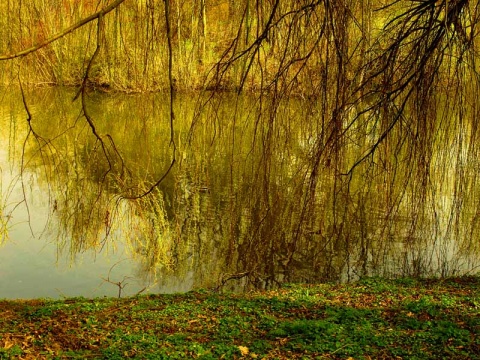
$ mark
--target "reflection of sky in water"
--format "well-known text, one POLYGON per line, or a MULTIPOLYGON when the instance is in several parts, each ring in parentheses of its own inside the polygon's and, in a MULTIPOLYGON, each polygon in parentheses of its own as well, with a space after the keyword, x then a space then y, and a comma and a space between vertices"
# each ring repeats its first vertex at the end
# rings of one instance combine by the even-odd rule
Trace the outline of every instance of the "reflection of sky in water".
MULTIPOLYGON (((51 225, 49 230, 45 232, 49 214, 54 217, 58 214, 53 214, 46 186, 37 184, 36 174, 29 171, 29 167, 35 167, 35 158, 32 164, 28 163, 28 157, 36 154, 28 154, 24 164, 27 169, 24 173, 23 180, 24 188, 18 174, 20 173, 22 148, 27 132, 26 113, 22 106, 21 98, 18 94, 0 102, 0 216, 9 220, 8 238, 0 247, 0 298, 30 298, 49 297, 54 298, 78 296, 92 297, 103 296, 118 296, 118 286, 103 280, 109 278, 113 283, 123 282, 122 296, 134 295, 146 287, 145 292, 183 292, 191 289, 193 282, 192 274, 179 278, 173 276, 162 276, 158 283, 145 282, 139 274, 141 266, 130 255, 128 246, 116 240, 115 248, 107 246, 96 255, 93 250, 75 255, 75 261, 71 263, 67 244, 64 256, 57 257, 56 228, 51 225), (24 194, 27 200, 28 210, 24 201, 24 194)), ((30 100, 29 109, 37 120, 35 101, 30 100)), ((62 108, 54 110, 60 122, 64 121, 62 108)), ((55 119, 49 118, 50 127, 56 128, 55 119)), ((55 151, 55 147, 49 147, 50 151, 55 151)), ((32 133, 29 140, 34 141, 32 133)), ((71 104, 69 96, 67 104, 71 104)))
POLYGON ((1 202, 7 205, 2 216, 11 215, 9 237, 0 248, 0 298, 25 298, 75 296, 93 297, 98 296, 118 296, 118 287, 103 280, 110 276, 110 280, 116 283, 125 279, 123 284, 127 284, 122 291, 122 296, 133 295, 148 285, 134 278, 136 271, 136 263, 130 259, 126 248, 121 244, 116 244, 116 251, 106 249, 98 254, 90 251, 77 255, 74 263, 70 264, 67 254, 57 260, 57 247, 55 243, 48 241, 48 235, 41 235, 46 223, 49 210, 47 206, 47 196, 41 193, 28 173, 24 177, 26 187, 30 222, 28 222, 28 214, 24 203, 17 205, 23 199, 23 192, 20 180, 16 182, 14 177, 15 169, 11 173, 6 149, 0 149, 1 187, 1 202))
MULTIPOLYGON (((108 278, 110 269, 118 262, 122 261, 113 268, 110 274, 110 280, 114 282, 122 281, 125 276, 132 276, 135 272, 133 261, 129 260, 127 254, 119 248, 115 253, 101 253, 96 256, 91 252, 80 254, 70 267, 67 260, 61 259, 56 263, 56 245, 32 237, 27 225, 20 225, 10 231, 10 238, 0 249, 0 298, 22 298, 45 297, 80 296, 90 297, 107 295, 115 297, 118 293, 118 287, 101 279, 108 278)), ((122 292, 123 295, 133 295, 145 286, 132 279, 126 279, 128 284, 122 292)))

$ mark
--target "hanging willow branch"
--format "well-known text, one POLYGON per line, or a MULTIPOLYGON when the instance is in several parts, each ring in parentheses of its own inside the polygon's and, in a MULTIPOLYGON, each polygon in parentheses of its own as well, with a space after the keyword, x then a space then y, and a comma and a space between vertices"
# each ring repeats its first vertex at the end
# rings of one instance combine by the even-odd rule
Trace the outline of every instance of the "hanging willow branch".
MULTIPOLYGON (((358 114, 357 118, 366 113, 377 114, 383 110, 391 113, 390 122, 365 154, 353 164, 348 173, 349 174, 360 164, 373 155, 378 147, 386 138, 396 125, 398 121, 404 117, 404 110, 409 99, 414 92, 428 94, 438 78, 442 66, 447 66, 456 58, 457 64, 461 62, 465 51, 471 48, 472 44, 465 31, 466 25, 463 16, 468 0, 425 0, 421 1, 411 1, 413 5, 389 21, 384 27, 382 36, 377 43, 378 47, 383 48, 382 39, 386 38, 386 50, 379 50, 379 55, 365 65, 367 75, 356 91, 361 94, 358 101, 362 102, 367 96, 375 100, 358 114)), ((390 4, 379 10, 384 10, 394 5, 390 4)))
POLYGON ((77 94, 73 100, 76 100, 77 97, 81 95, 81 101, 83 114, 90 128, 92 133, 100 144, 104 156, 108 163, 108 167, 103 176, 103 182, 106 178, 113 168, 113 162, 118 159, 121 164, 121 172, 122 176, 125 166, 123 159, 116 146, 112 138, 109 134, 104 135, 108 140, 113 150, 113 155, 109 152, 103 136, 98 132, 93 119, 88 109, 87 102, 87 96, 88 84, 91 70, 94 63, 101 50, 102 45, 104 42, 104 19, 102 14, 100 14, 97 21, 96 48, 87 65, 81 86, 77 94))
MULTIPOLYGON (((80 88, 74 100, 81 96, 83 114, 90 128, 92 133, 100 144, 104 155, 109 166, 103 176, 104 180, 113 167, 113 158, 103 137, 96 128, 94 120, 90 114, 86 102, 88 85, 91 69, 101 49, 102 40, 104 36, 104 16, 121 5, 126 0, 117 0, 99 11, 81 20, 38 44, 24 50, 11 54, 0 55, 0 60, 7 60, 25 56, 35 52, 74 31, 82 27, 92 21, 97 19, 97 31, 96 48, 87 65, 80 88)), ((176 148, 174 137, 174 97, 175 89, 173 75, 173 60, 172 39, 170 21, 170 8, 169 1, 165 0, 165 15, 168 46, 168 73, 170 88, 170 127, 171 131, 170 138, 170 143, 173 148, 172 162, 163 176, 158 180, 146 191, 140 194, 122 197, 128 199, 137 199, 145 196, 149 194, 161 183, 171 170, 175 162, 176 148)), ((106 134, 105 136, 108 140, 114 152, 116 158, 121 160, 122 174, 125 166, 124 161, 110 135, 106 134)))
POLYGON ((176 162, 176 145, 174 137, 174 124, 175 116, 174 111, 175 83, 173 76, 173 55, 172 40, 170 20, 170 7, 169 0, 164 0, 165 8, 165 16, 168 51, 168 67, 169 89, 169 106, 170 136, 170 144, 172 147, 172 160, 166 172, 146 191, 140 194, 134 195, 123 195, 122 198, 127 199, 140 199, 152 193, 168 175, 176 162))
POLYGON ((86 120, 93 134, 97 139, 100 143, 104 154, 109 166, 104 176, 104 180, 108 173, 112 168, 112 164, 104 142, 97 130, 90 114, 87 107, 86 100, 87 85, 92 65, 99 53, 101 48, 103 28, 103 16, 98 16, 97 33, 97 43, 95 51, 88 63, 83 81, 78 94, 81 94, 82 106, 83 113, 86 120))
MULTIPOLYGON (((314 11, 317 7, 325 2, 324 0, 316 1, 312 1, 294 10, 279 14, 280 0, 275 0, 265 25, 258 35, 251 44, 241 51, 236 52, 241 38, 240 33, 243 24, 239 26, 237 34, 220 58, 215 67, 215 83, 214 88, 218 88, 227 71, 237 62, 242 58, 246 58, 247 63, 245 69, 241 75, 238 91, 241 91, 250 72, 255 59, 259 52, 263 43, 267 41, 272 32, 283 22, 290 17, 294 17, 314 11)), ((245 9, 242 19, 242 24, 245 20, 247 9, 245 9)), ((299 61, 306 60, 301 58, 299 61)))

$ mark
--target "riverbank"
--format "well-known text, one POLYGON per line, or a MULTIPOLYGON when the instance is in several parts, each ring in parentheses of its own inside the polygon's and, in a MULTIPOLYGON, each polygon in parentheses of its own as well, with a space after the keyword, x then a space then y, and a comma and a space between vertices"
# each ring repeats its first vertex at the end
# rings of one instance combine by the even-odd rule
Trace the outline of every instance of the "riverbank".
POLYGON ((25 359, 52 359, 91 358, 114 359, 134 358, 143 359, 176 359, 183 358, 222 359, 259 358, 272 359, 317 358, 340 359, 471 359, 480 358, 480 276, 432 280, 415 280, 411 279, 389 280, 370 278, 351 284, 290 285, 274 291, 243 294, 219 294, 203 291, 171 295, 147 295, 129 298, 118 298, 0 301, 0 359, 20 358, 25 359))

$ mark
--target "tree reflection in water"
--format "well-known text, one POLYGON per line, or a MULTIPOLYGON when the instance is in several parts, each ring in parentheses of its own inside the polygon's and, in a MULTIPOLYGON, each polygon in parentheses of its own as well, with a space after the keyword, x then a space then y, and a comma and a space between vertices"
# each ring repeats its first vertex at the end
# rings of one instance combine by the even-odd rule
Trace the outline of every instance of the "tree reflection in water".
MULTIPOLYGON (((79 106, 70 102, 72 93, 62 89, 48 89, 26 94, 32 110, 32 125, 40 138, 30 137, 23 148, 26 130, 21 109, 13 110, 11 118, 3 118, 3 141, 10 141, 12 163, 22 167, 23 190, 48 192, 50 214, 44 238, 55 238, 62 250, 72 255, 92 248, 97 250, 124 242, 139 261, 143 275, 154 281, 189 278, 196 287, 270 287, 285 281, 315 282, 328 280, 343 281, 366 275, 404 276, 449 275, 470 271, 478 264, 478 214, 475 152, 465 151, 449 121, 441 121, 429 134, 429 141, 419 143, 415 135, 405 137, 402 129, 392 130, 367 161, 356 163, 370 149, 379 129, 360 121, 349 128, 335 146, 325 147, 324 129, 317 123, 322 106, 307 100, 286 97, 280 101, 264 97, 261 102, 250 96, 223 98, 218 102, 211 101, 199 111, 189 96, 179 97, 176 103, 177 121, 175 131, 179 159, 167 177, 150 195, 137 199, 124 199, 125 194, 142 193, 165 172, 170 164, 168 106, 161 95, 123 96, 92 94, 89 105, 100 134, 108 135, 117 149, 109 166, 98 143, 78 117, 79 106), (28 178, 35 179, 38 189, 28 187, 28 178)), ((465 124, 460 133, 468 134, 469 125, 465 124)), ((370 117, 383 114, 365 114, 370 117)))

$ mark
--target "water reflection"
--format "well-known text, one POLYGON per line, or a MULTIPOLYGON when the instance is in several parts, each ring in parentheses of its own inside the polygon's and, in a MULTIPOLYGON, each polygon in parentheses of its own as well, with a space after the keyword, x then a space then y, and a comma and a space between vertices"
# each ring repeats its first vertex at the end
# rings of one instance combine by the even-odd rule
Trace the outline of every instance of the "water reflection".
MULTIPOLYGON (((66 256, 59 255, 59 246, 46 228, 51 218, 51 213, 48 195, 36 181, 34 174, 24 174, 24 186, 23 190, 19 178, 11 175, 19 173, 15 167, 10 169, 2 170, 3 199, 8 200, 3 203, 3 219, 8 218, 8 232, 4 233, 6 237, 0 251, 0 298, 19 298, 79 296, 118 296, 118 286, 107 281, 122 282, 122 295, 133 295, 150 284, 138 280, 138 267, 122 243, 118 243, 116 249, 110 248, 98 253, 93 250, 89 250, 66 256), (24 192, 26 195, 24 203, 24 192)), ((2 168, 8 164, 7 153, 2 151, 0 156, 2 168)))
MULTIPOLYGON (((165 173, 172 158, 167 98, 160 94, 127 96, 92 93, 89 99, 89 111, 104 142, 103 146, 91 133, 72 91, 64 89, 41 89, 26 95, 32 117, 30 134, 19 92, 4 92, 1 107, 2 143, 7 144, 2 153, 2 221, 10 226, 9 239, 0 250, 4 284, 18 282, 13 273, 41 274, 28 266, 15 270, 14 262, 31 263, 34 257, 53 266, 58 250, 61 264, 84 255, 83 266, 73 265, 73 270, 46 282, 64 290, 70 283, 73 292, 60 290, 45 296, 75 295, 116 294, 115 286, 102 280, 115 263, 115 283, 133 275, 130 294, 148 287, 149 291, 184 291, 194 287, 245 286, 268 287, 283 281, 351 280, 364 275, 448 275, 476 269, 478 248, 473 241, 477 233, 478 205, 473 197, 455 195, 460 186, 474 194, 477 190, 475 175, 462 167, 461 179, 455 169, 446 175, 447 164, 459 165, 452 153, 437 149, 437 139, 431 139, 433 150, 427 151, 411 138, 393 130, 369 161, 361 164, 349 175, 349 170, 371 145, 374 130, 368 121, 348 128, 341 143, 328 147, 326 127, 320 122, 322 110, 317 104, 297 99, 277 100, 229 97, 211 98, 201 107, 187 95, 178 95, 176 104, 175 141, 178 149, 177 164, 152 195, 129 201, 125 196, 143 192, 165 173), (11 247, 27 238, 40 247, 31 253, 11 247), (72 280, 90 277, 102 285, 98 292, 72 280), (425 170, 425 161, 440 165, 438 170, 425 170), (418 164, 413 162, 415 150, 422 153, 418 164)), ((443 143, 459 144, 444 129, 437 129, 443 143)), ((22 297, 44 296, 37 286, 33 293, 17 293, 22 297)), ((0 297, 10 297, 14 289, 4 285, 0 297)))

